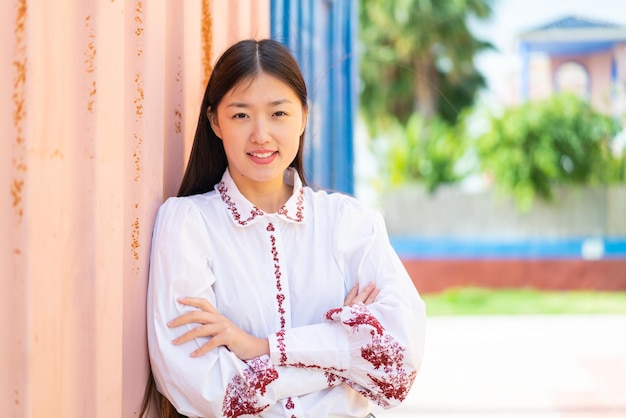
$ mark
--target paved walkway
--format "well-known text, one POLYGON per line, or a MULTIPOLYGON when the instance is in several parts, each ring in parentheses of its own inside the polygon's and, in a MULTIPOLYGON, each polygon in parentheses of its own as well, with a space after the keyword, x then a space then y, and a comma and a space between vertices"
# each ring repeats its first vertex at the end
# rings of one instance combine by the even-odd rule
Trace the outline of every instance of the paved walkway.
POLYGON ((594 316, 519 316, 497 317, 441 317, 429 318, 427 327, 426 354, 423 366, 407 400, 399 407, 386 411, 377 408, 374 412, 377 418, 479 418, 626 418, 626 315, 598 315, 594 316))

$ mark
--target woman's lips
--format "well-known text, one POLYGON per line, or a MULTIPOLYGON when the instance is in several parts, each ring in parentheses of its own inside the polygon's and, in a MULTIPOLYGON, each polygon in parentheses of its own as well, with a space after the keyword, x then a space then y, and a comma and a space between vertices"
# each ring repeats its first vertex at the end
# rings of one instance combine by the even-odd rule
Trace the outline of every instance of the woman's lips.
POLYGON ((251 152, 247 154, 254 163, 263 165, 271 163, 275 159, 278 154, 278 151, 258 151, 254 152, 251 152))

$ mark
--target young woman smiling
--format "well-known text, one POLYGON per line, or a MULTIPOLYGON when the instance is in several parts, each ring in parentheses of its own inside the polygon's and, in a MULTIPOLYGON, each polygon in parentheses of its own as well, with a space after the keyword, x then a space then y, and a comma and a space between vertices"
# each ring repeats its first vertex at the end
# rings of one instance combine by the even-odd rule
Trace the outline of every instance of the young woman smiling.
POLYGON ((402 402, 413 384, 423 353, 425 312, 423 302, 391 245, 381 216, 347 195, 314 190, 307 186, 302 163, 303 143, 308 111, 306 86, 296 61, 281 43, 271 40, 245 40, 230 47, 216 63, 205 92, 191 155, 178 195, 167 200, 159 210, 154 229, 148 296, 148 336, 153 382, 142 411, 145 415, 152 394, 162 398, 161 417, 370 417, 372 401, 388 409, 402 402))

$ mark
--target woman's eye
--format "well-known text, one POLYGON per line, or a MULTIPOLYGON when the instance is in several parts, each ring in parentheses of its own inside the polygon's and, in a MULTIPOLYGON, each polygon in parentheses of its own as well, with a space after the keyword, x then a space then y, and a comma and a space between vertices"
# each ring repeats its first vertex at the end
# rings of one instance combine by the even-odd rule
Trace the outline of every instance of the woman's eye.
POLYGON ((274 116, 286 116, 287 114, 286 112, 282 111, 278 111, 274 113, 274 116))
POLYGON ((240 119, 247 118, 247 115, 243 113, 238 113, 233 116, 234 119, 240 119))

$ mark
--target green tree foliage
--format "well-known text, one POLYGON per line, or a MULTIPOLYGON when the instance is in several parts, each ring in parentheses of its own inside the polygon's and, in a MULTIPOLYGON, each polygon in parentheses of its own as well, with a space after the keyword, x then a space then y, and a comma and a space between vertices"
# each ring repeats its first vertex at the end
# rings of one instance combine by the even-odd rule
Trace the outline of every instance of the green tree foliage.
POLYGON ((436 116, 453 123, 463 108, 472 104, 476 90, 484 85, 484 78, 477 71, 473 63, 473 55, 491 45, 475 38, 470 32, 466 23, 468 16, 487 18, 491 15, 491 0, 362 0, 360 4, 360 37, 362 44, 360 71, 362 81, 361 110, 371 134, 377 135, 397 118, 403 125, 415 111, 427 119, 436 116))
POLYGON ((597 185, 624 181, 624 157, 618 157, 611 152, 611 143, 619 131, 619 126, 613 118, 598 113, 592 109, 590 104, 572 95, 559 95, 543 101, 527 103, 521 106, 507 109, 501 116, 491 117, 490 128, 477 140, 477 149, 483 171, 491 175, 496 186, 514 196, 521 210, 529 209, 536 196, 550 200, 554 185, 580 184, 597 185))
POLYGON ((379 155, 383 156, 383 171, 387 185, 393 187, 413 182, 422 182, 431 193, 440 185, 454 183, 463 178, 466 173, 460 173, 458 169, 458 162, 466 152, 466 145, 464 124, 450 125, 446 121, 436 117, 426 121, 421 115, 414 113, 409 118, 406 124, 402 125, 397 121, 389 126, 385 137, 377 141, 379 155), (429 136, 429 142, 423 139, 424 134, 429 136))

